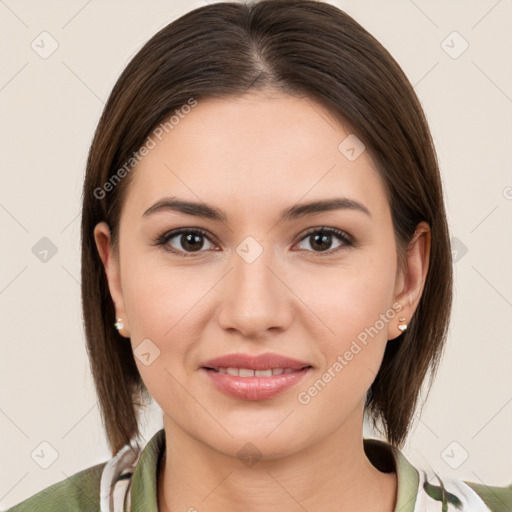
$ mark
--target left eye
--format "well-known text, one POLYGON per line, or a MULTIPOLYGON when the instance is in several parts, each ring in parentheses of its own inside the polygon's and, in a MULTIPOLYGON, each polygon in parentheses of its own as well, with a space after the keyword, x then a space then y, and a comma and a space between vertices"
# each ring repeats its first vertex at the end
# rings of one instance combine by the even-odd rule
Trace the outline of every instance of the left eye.
POLYGON ((342 242, 333 250, 337 249, 341 246, 352 246, 353 244, 349 236, 339 230, 332 228, 322 228, 311 231, 302 238, 300 242, 307 240, 310 240, 309 246, 313 248, 313 252, 323 252, 327 251, 331 252, 332 247, 333 238, 336 238, 342 242))

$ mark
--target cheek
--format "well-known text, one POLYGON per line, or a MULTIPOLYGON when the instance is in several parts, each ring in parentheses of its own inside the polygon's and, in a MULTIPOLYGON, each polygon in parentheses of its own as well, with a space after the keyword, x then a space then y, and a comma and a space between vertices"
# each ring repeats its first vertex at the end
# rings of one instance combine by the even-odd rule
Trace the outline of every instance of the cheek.
POLYGON ((164 395, 170 389, 180 391, 173 377, 182 382, 187 378, 193 362, 197 360, 197 353, 208 316, 203 311, 207 303, 205 296, 215 280, 201 274, 194 268, 174 267, 167 263, 155 262, 153 258, 146 256, 137 257, 132 253, 126 260, 126 277, 123 281, 123 292, 126 310, 129 320, 131 340, 135 358, 141 376, 153 397, 160 403, 166 398, 158 396, 164 389, 164 395), (138 354, 149 352, 158 356, 148 365, 144 364, 144 358, 138 354))
POLYGON ((201 319, 201 298, 207 291, 205 281, 194 277, 186 270, 173 268, 169 265, 151 264, 151 258, 138 257, 132 256, 126 259, 126 277, 123 281, 123 291, 127 315, 130 323, 131 341, 136 363, 141 377, 153 398, 165 410, 171 410, 171 406, 179 403, 181 408, 188 400, 178 383, 187 381, 187 362, 194 357, 202 326, 201 319), (146 360, 141 355, 145 353, 151 354, 146 360))
MULTIPOLYGON (((369 253, 360 259, 357 263, 332 269, 327 273, 324 268, 311 276, 308 283, 303 283, 299 292, 307 306, 315 313, 321 321, 323 336, 341 347, 348 341, 372 326, 381 318, 381 314, 393 314, 394 310, 388 311, 393 304, 396 266, 395 255, 393 251, 381 251, 378 255, 369 253)), ((382 331, 381 321, 378 325, 382 331)))
POLYGON ((123 276, 123 293, 133 341, 148 338, 161 341, 173 337, 174 333, 182 329, 185 323, 189 328, 192 320, 197 317, 196 309, 200 309, 200 297, 205 294, 207 280, 197 278, 197 272, 190 268, 174 267, 170 264, 163 263, 153 256, 132 254, 126 258, 125 265, 126 270, 123 276))
POLYGON ((301 293, 308 298, 308 306, 317 314, 321 321, 316 323, 322 327, 314 335, 315 344, 322 353, 325 367, 318 388, 322 390, 325 383, 326 392, 318 403, 332 400, 340 405, 343 409, 350 408, 348 401, 353 405, 363 397, 378 372, 387 343, 388 329, 396 320, 397 313, 393 306, 395 275, 395 254, 390 250, 388 254, 380 253, 378 258, 370 258, 363 264, 333 272, 326 281, 316 280, 317 286, 309 288, 309 292, 304 288, 301 293))

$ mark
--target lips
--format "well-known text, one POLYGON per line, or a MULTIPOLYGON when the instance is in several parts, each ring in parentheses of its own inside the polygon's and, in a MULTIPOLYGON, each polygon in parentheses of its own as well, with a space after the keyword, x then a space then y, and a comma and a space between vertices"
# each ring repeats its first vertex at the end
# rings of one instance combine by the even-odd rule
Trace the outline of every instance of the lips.
POLYGON ((271 370, 275 369, 292 370, 300 370, 311 365, 307 362, 301 361, 276 354, 270 353, 261 354, 257 356, 251 356, 247 354, 232 354, 219 357, 201 363, 201 367, 209 369, 229 368, 255 370, 271 370))
POLYGON ((210 382, 214 384, 218 390, 231 397, 251 401, 269 399, 298 383, 313 368, 308 363, 276 354, 267 353, 256 356, 252 356, 245 354, 232 354, 205 361, 200 368, 208 377, 210 382))

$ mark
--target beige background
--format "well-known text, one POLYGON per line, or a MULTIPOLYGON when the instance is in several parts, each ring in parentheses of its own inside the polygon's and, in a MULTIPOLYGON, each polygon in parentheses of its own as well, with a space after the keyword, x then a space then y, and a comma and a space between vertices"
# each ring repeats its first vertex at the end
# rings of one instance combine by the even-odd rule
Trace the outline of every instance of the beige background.
MULTIPOLYGON (((1 248, 0 285, 1 345, 0 368, 0 510, 7 508, 47 486, 109 457, 85 350, 80 305, 79 219, 81 187, 87 150, 107 96, 129 59, 157 30, 192 8, 205 5, 205 1, 46 1, 0 0, 0 32, 2 52, 0 57, 1 169, 0 204, 1 248), (43 263, 32 250, 46 236, 58 250, 43 263), (59 46, 47 59, 39 55, 51 49, 53 39, 59 46), (54 449, 58 458, 46 470, 40 466, 51 462, 54 449)), ((426 406, 417 420, 404 452, 415 465, 428 465, 443 474, 498 485, 512 484, 512 337, 510 327, 512 315, 512 74, 510 54, 512 47, 512 1, 356 0, 331 2, 347 11, 381 41, 403 67, 424 105, 438 150, 445 187, 449 220, 457 253, 454 261, 456 288, 453 319, 445 358, 426 406)), ((147 415, 146 439, 162 426, 157 405, 147 415)))

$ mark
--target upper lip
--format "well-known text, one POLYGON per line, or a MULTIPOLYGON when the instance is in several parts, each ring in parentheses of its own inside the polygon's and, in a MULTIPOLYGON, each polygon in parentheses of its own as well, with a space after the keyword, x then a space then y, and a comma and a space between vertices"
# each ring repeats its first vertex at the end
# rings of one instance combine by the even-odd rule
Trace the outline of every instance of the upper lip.
POLYGON ((264 370, 277 368, 299 370, 311 366, 309 363, 277 354, 271 353, 266 353, 255 356, 242 353, 235 353, 221 356, 201 363, 201 367, 208 368, 241 368, 257 370, 264 370))

